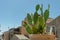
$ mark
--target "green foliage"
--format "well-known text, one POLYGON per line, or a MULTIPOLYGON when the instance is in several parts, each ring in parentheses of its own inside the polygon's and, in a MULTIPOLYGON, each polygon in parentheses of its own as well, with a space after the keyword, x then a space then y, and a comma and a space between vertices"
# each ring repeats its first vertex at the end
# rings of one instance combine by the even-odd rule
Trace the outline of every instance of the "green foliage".
POLYGON ((27 19, 29 24, 32 25, 32 19, 30 14, 27 14, 27 19))
POLYGON ((40 8, 41 14, 43 17, 43 3, 40 8))
POLYGON ((43 33, 43 29, 44 29, 40 24, 38 27, 38 32, 42 34, 43 33))
POLYGON ((28 26, 26 22, 25 21, 23 26, 26 28, 26 29, 29 34, 33 33, 29 26, 28 26))
POLYGON ((36 4, 36 11, 38 11, 40 7, 39 3, 37 6, 36 4))
POLYGON ((48 5, 48 9, 45 10, 45 12, 43 12, 43 5, 40 6, 39 4, 38 5, 36 5, 36 10, 35 13, 31 15, 30 14, 27 14, 27 22, 24 22, 24 25, 23 25, 26 29, 29 34, 37 34, 37 33, 41 33, 42 34, 42 33, 45 33, 46 30, 45 28, 46 28, 46 22, 49 17, 49 8, 51 7, 48 5), (38 14, 39 8, 41 12, 41 14, 38 14), (27 23, 27 22, 29 22, 27 23))
POLYGON ((43 16, 40 16, 39 19, 39 25, 43 25, 42 26, 44 25, 44 21, 43 16))
POLYGON ((33 17, 34 24, 36 24, 38 19, 38 13, 36 11, 34 14, 34 19, 33 17))
POLYGON ((49 17, 49 10, 45 10, 44 15, 45 23, 49 17))

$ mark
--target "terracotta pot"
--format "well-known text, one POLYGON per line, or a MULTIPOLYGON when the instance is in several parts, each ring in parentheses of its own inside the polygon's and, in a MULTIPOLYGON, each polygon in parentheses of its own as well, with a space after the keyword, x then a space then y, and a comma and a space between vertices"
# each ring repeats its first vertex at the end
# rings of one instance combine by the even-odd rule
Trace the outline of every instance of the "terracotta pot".
POLYGON ((55 36, 53 35, 41 34, 30 34, 29 36, 30 40, 55 40, 55 36))

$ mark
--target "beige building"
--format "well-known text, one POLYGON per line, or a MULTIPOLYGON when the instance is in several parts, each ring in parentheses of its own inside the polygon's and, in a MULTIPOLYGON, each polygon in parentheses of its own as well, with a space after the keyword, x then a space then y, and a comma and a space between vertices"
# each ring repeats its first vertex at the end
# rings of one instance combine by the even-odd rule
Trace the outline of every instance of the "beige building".
POLYGON ((56 35, 58 39, 59 40, 60 40, 60 16, 58 16, 58 17, 54 19, 54 20, 47 24, 49 26, 55 26, 56 28, 56 35))
POLYGON ((11 39, 14 35, 15 34, 22 34, 20 32, 20 28, 22 27, 17 27, 19 28, 13 28, 8 31, 4 32, 3 35, 3 40, 11 40, 11 39))
MULTIPOLYGON (((12 36, 14 36, 16 34, 21 34, 28 35, 28 34, 24 27, 22 27, 24 26, 13 29, 10 29, 10 30, 4 33, 4 40, 11 40, 12 36)), ((50 18, 48 19, 46 23, 47 23, 47 26, 51 27, 55 27, 56 28, 54 32, 55 32, 55 34, 58 39, 59 40, 60 40, 60 16, 58 16, 58 17, 54 19, 50 18)), ((27 21, 25 17, 24 21, 22 21, 22 26, 24 23, 26 21, 27 21)))
POLYGON ((5 32, 4 32, 3 36, 3 40, 9 40, 9 32, 7 31, 5 32))

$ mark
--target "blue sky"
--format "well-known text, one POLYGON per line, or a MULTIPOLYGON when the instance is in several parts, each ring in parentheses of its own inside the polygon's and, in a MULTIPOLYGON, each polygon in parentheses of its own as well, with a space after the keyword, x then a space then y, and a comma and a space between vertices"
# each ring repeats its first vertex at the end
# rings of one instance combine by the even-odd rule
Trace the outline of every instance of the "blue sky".
POLYGON ((60 0, 0 0, 0 21, 1 27, 0 28, 2 31, 1 30, 0 34, 3 32, 8 30, 8 26, 10 28, 17 27, 21 25, 23 19, 26 17, 27 13, 34 13, 35 9, 35 6, 38 4, 43 4, 45 10, 47 7, 49 3, 50 5, 50 16, 51 18, 55 18, 60 15, 60 0))

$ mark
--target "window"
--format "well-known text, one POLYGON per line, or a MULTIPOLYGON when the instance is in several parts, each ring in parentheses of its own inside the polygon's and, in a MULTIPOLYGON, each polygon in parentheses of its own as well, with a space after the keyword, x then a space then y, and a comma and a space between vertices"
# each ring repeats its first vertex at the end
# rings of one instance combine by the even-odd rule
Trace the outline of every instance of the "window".
POLYGON ((51 35, 52 34, 56 35, 56 26, 54 25, 47 27, 47 33, 51 35))

